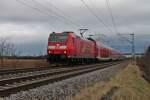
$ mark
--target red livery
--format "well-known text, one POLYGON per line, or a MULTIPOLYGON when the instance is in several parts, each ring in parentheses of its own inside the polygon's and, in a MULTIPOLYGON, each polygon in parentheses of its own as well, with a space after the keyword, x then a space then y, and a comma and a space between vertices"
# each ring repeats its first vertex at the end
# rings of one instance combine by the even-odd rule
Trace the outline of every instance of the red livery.
POLYGON ((69 63, 75 63, 79 62, 82 63, 94 62, 100 60, 116 60, 120 58, 121 58, 122 55, 118 52, 114 50, 103 45, 103 46, 97 44, 96 41, 91 38, 86 39, 78 36, 76 35, 72 32, 66 32, 58 33, 52 32, 54 33, 51 33, 48 40, 48 44, 47 51, 48 55, 47 58, 49 62, 53 63, 57 63, 59 62, 64 63, 68 62, 69 63))

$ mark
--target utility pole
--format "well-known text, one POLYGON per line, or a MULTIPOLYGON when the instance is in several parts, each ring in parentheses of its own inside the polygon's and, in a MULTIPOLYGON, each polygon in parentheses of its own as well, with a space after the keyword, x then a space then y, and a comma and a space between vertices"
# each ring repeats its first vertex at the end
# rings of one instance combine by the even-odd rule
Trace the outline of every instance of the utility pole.
POLYGON ((135 60, 135 51, 134 38, 134 33, 133 33, 131 34, 130 34, 132 38, 131 45, 132 43, 132 64, 134 64, 135 60))
POLYGON ((89 30, 87 29, 80 29, 79 28, 81 37, 83 37, 83 34, 87 31, 89 30))
MULTIPOLYGON (((135 34, 134 33, 128 34, 128 36, 129 34, 131 36, 131 40, 127 39, 127 38, 122 36, 122 34, 118 33, 119 37, 120 35, 121 37, 122 38, 127 41, 127 42, 131 44, 131 49, 132 47, 131 53, 132 57, 131 62, 133 64, 135 64, 135 42, 134 44, 135 38, 135 34)), ((123 34, 126 36, 127 34, 123 34)))

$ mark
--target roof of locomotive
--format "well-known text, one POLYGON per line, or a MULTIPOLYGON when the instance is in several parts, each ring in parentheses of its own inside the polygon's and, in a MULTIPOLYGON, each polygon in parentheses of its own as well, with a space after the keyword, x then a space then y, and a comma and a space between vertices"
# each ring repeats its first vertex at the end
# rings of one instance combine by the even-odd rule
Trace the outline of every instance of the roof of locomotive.
POLYGON ((73 32, 69 31, 66 31, 61 33, 71 33, 76 37, 86 41, 92 41, 93 43, 93 40, 91 39, 82 37, 78 35, 73 32))

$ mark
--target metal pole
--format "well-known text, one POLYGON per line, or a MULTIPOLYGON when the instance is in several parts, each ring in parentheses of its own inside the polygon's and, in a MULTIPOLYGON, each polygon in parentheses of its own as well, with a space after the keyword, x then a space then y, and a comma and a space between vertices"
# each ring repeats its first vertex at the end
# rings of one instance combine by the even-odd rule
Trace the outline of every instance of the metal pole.
POLYGON ((135 60, 135 51, 134 38, 134 33, 130 34, 132 37, 132 42, 131 40, 132 48, 132 64, 134 64, 135 60))

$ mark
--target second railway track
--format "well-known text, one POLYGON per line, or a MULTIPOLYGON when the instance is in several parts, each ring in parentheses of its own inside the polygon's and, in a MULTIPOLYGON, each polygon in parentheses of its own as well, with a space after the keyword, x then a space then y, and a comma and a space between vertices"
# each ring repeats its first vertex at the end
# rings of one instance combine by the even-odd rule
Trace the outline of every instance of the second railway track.
MULTIPOLYGON (((50 65, 47 67, 39 67, 35 68, 37 67, 33 68, 29 68, 17 69, 9 69, 5 70, 7 69, 3 70, 0 70, 0 80, 7 78, 17 77, 20 76, 18 77, 22 76, 31 75, 37 73, 42 73, 40 72, 46 73, 47 71, 56 70, 66 69, 70 69, 74 67, 78 67, 81 65, 72 65, 74 66, 70 65, 60 64, 62 65, 50 65)), ((104 63, 106 63, 105 61, 104 63)))
MULTIPOLYGON (((36 71, 47 70, 52 69, 56 69, 61 68, 56 66, 58 65, 51 65, 47 67, 41 67, 35 68, 37 67, 33 68, 22 68, 18 69, 20 68, 16 69, 6 69, 0 70, 0 76, 10 74, 14 74, 23 73, 36 71)), ((64 65, 60 66, 65 68, 65 65, 63 66, 64 65)))
POLYGON ((63 80, 69 78, 86 73, 101 69, 102 69, 118 64, 123 63, 121 62, 114 62, 112 63, 97 64, 91 65, 87 65, 83 67, 84 66, 80 67, 76 67, 68 69, 55 70, 51 70, 51 71, 45 73, 41 73, 30 75, 23 76, 11 78, 3 79, 0 80, 0 97, 10 96, 8 95, 21 91, 33 88, 44 85, 55 82, 63 80))

